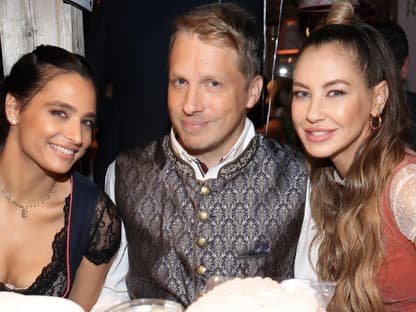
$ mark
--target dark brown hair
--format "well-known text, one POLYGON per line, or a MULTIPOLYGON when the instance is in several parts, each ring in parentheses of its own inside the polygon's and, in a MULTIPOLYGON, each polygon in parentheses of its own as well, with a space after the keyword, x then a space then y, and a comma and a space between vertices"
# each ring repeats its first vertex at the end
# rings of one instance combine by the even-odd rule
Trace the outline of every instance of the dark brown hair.
POLYGON ((95 86, 93 71, 86 61, 84 57, 55 46, 45 45, 41 45, 31 52, 24 55, 13 65, 9 74, 0 86, 0 142, 3 143, 8 133, 9 127, 5 112, 5 98, 8 93, 14 96, 19 102, 23 109, 29 103, 33 96, 39 92, 48 82, 56 76, 63 73, 76 73, 88 80, 95 86))

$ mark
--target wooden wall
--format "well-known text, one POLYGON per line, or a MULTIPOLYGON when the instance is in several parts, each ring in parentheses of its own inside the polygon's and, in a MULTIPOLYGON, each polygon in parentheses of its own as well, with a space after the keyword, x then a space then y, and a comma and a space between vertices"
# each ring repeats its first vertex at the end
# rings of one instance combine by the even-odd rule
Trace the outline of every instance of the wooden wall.
POLYGON ((84 44, 82 14, 81 10, 68 4, 63 3, 63 0, 0 0, 0 38, 2 53, 3 73, 7 74, 12 66, 20 56, 32 50, 37 46, 41 44, 47 44, 56 45, 76 53, 84 54, 84 44))

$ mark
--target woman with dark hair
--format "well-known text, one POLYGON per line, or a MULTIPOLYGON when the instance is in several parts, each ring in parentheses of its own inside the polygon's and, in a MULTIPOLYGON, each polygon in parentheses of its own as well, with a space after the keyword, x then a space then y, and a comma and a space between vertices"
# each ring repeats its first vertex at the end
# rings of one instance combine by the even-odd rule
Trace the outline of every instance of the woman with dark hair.
POLYGON ((70 171, 74 163, 81 158, 91 143, 96 117, 96 93, 91 70, 82 57, 54 46, 40 46, 32 52, 25 55, 18 60, 0 87, 0 123, 2 145, 0 151, 0 291, 11 291, 24 294, 68 297, 81 305, 85 310, 89 310, 96 301, 111 260, 118 248, 120 237, 120 220, 110 199, 85 177, 70 171))
MULTIPOLYGON (((292 117, 294 125, 309 158, 310 172, 310 205, 316 233, 310 251, 312 256, 317 253, 316 272, 320 280, 337 281, 337 287, 329 311, 379 312, 384 311, 416 311, 416 154, 406 146, 405 136, 408 123, 406 103, 399 73, 389 46, 377 31, 357 18, 349 1, 339 1, 331 8, 326 23, 311 34, 302 47, 295 67, 293 84, 292 117)), ((301 241, 308 233, 302 232, 301 241)))

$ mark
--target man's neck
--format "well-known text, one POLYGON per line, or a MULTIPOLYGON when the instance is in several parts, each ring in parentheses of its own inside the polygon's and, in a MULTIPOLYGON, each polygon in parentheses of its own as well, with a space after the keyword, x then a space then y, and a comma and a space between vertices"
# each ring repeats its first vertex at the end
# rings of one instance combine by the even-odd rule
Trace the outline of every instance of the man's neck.
POLYGON ((246 148, 252 139, 255 135, 255 131, 254 126, 250 120, 246 119, 245 125, 243 130, 240 136, 235 143, 228 152, 223 157, 219 158, 217 156, 217 161, 214 163, 208 163, 203 157, 193 156, 188 153, 180 144, 176 138, 173 130, 171 130, 170 139, 171 137, 172 146, 176 154, 183 160, 192 166, 198 179, 216 178, 219 171, 223 166, 229 163, 234 160, 243 153, 246 148), (209 169, 205 172, 202 168, 204 166, 209 169), (201 167, 201 161, 203 165, 201 167))

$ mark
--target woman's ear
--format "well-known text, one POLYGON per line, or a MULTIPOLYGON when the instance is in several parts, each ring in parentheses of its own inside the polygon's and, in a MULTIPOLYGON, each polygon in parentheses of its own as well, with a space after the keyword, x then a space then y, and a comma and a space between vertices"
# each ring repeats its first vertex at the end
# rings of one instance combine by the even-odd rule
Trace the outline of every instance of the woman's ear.
POLYGON ((6 116, 11 126, 17 125, 19 120, 20 105, 16 98, 12 95, 9 93, 6 94, 5 103, 5 110, 6 116))
POLYGON ((371 115, 375 117, 376 117, 382 114, 383 110, 388 98, 389 94, 389 89, 386 81, 384 80, 383 80, 374 87, 373 101, 372 106, 371 115))
POLYGON ((252 79, 252 80, 249 85, 248 90, 248 100, 246 106, 247 110, 255 106, 259 100, 262 92, 263 84, 263 80, 262 76, 258 75, 252 79))

